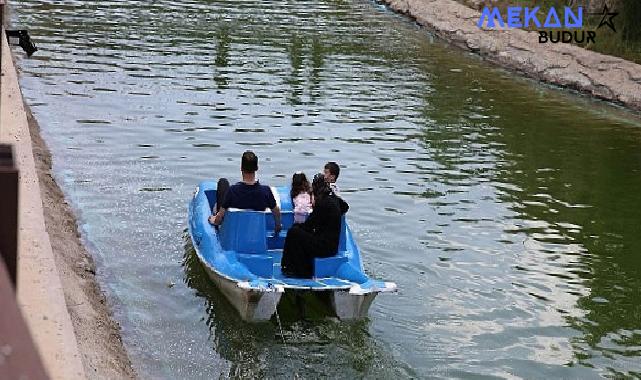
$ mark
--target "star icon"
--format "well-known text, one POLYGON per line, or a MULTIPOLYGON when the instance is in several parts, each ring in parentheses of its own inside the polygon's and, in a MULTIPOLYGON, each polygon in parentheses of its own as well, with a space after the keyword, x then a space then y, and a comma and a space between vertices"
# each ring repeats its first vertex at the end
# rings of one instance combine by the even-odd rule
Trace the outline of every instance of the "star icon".
POLYGON ((604 25, 606 25, 611 28, 612 31, 616 33, 616 30, 612 19, 619 14, 617 13, 619 12, 609 12, 609 7, 608 9, 607 4, 604 4, 604 8, 602 13, 595 13, 592 15, 602 15, 601 21, 596 29, 598 29, 604 25))

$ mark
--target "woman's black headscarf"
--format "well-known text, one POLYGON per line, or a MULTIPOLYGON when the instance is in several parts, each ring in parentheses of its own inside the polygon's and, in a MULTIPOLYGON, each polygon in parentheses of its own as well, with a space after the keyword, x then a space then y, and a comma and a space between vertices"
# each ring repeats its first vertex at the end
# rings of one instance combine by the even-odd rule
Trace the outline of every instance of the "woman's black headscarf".
POLYGON ((323 174, 318 172, 313 179, 312 186, 312 190, 313 194, 316 199, 320 199, 325 196, 331 193, 331 189, 327 183, 323 174))

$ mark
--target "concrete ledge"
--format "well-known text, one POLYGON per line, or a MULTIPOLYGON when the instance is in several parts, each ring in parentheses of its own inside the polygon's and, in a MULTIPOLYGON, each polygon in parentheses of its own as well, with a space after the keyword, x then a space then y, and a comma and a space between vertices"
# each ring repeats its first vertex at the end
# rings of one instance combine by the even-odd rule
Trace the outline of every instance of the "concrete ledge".
POLYGON ((492 30, 480 29, 476 25, 480 15, 479 12, 452 0, 381 0, 393 10, 408 15, 413 18, 421 25, 432 30, 440 37, 464 49, 476 52, 488 60, 499 65, 522 73, 531 78, 555 85, 576 90, 581 93, 623 105, 635 111, 641 111, 641 66, 617 57, 609 56, 568 44, 538 44, 538 33, 519 29, 492 30))
POLYGON ((85 374, 73 327, 67 307, 60 279, 54 258, 50 241, 46 230, 39 184, 32 149, 32 144, 22 97, 12 56, 3 30, 0 36, 2 47, 2 83, 0 105, 0 141, 14 144, 16 164, 20 171, 19 205, 18 280, 18 302, 40 354, 46 369, 52 379, 85 379, 85 374))

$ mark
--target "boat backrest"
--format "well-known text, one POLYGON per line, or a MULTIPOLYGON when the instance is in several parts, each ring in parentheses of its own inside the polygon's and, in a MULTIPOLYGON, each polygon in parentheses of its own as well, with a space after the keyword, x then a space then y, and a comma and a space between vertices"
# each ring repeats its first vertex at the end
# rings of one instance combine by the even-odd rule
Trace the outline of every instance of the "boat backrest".
MULTIPOLYGON (((281 218, 282 230, 285 231, 292 227, 294 220, 294 215, 293 211, 281 211, 281 218)), ((266 226, 268 231, 273 231, 274 227, 274 220, 272 215, 270 211, 266 212, 265 211, 266 226)))
POLYGON ((266 223, 265 212, 245 210, 230 209, 226 211, 223 222, 219 230, 219 236, 221 245, 224 250, 231 250, 240 253, 263 253, 267 251, 266 230, 266 223))
POLYGON ((345 216, 343 214, 341 221, 341 228, 338 251, 335 256, 324 258, 316 258, 314 265, 314 277, 320 278, 324 278, 336 276, 336 271, 345 263, 349 261, 346 252, 346 239, 347 229, 345 216))
POLYGON ((216 204, 216 194, 217 194, 216 190, 206 190, 204 191, 206 198, 207 198, 210 210, 214 210, 213 209, 216 204))

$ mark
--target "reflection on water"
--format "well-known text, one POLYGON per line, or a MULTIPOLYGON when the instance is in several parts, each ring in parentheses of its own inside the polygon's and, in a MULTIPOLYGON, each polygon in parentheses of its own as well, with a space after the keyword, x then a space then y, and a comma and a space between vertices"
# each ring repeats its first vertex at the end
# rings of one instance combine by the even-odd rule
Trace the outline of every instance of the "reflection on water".
MULTIPOLYGON (((514 167, 537 168, 535 177, 532 172, 507 170, 502 173, 506 181, 518 186, 520 191, 509 191, 504 195, 506 199, 520 198, 521 206, 519 212, 524 219, 539 221, 536 225, 527 226, 522 222, 515 228, 526 228, 547 255, 551 267, 548 274, 563 279, 567 292, 579 298, 575 301, 581 313, 565 313, 566 321, 584 334, 572 340, 576 361, 583 364, 610 367, 615 374, 639 374, 636 364, 640 354, 641 332, 637 316, 641 315, 641 263, 638 253, 641 249, 637 221, 641 220, 641 210, 633 205, 638 203, 638 190, 641 186, 641 155, 637 147, 641 136, 637 129, 626 133, 615 133, 593 121, 578 127, 571 125, 553 135, 546 118, 542 117, 537 128, 545 144, 526 147, 517 143, 523 137, 505 133, 505 142, 514 156, 514 167), (559 148, 583 139, 583 128, 592 128, 592 138, 580 144, 590 155, 565 155, 559 148)), ((555 116, 569 124, 573 116, 568 113, 555 116)))
POLYGON ((13 10, 14 23, 28 26, 41 50, 31 59, 20 59, 24 94, 38 118, 53 153, 56 176, 77 211, 84 238, 97 259, 100 278, 113 304, 136 369, 146 378, 277 377, 451 377, 594 378, 601 376, 641 376, 640 272, 641 122, 624 112, 517 79, 470 56, 431 39, 415 25, 370 1, 81 1, 26 0, 13 10), (295 170, 317 172, 328 159, 343 165, 339 183, 350 206, 349 221, 364 255, 365 268, 373 276, 397 281, 399 294, 378 297, 366 322, 345 325, 325 318, 298 321, 284 311, 284 345, 276 321, 257 325, 243 324, 210 282, 183 241, 187 204, 195 186, 202 178, 237 175, 240 151, 253 148, 259 156, 262 183, 284 184, 295 170))
POLYGON ((289 318, 283 314, 283 308, 279 304, 279 309, 283 330, 279 332, 278 323, 247 323, 242 321, 233 307, 212 283, 198 259, 187 234, 183 264, 186 272, 185 284, 196 291, 196 296, 203 299, 207 313, 206 323, 210 330, 210 339, 216 352, 230 363, 229 367, 223 368, 218 375, 246 378, 316 378, 320 377, 343 378, 352 378, 365 376, 395 378, 416 376, 411 370, 397 363, 385 352, 379 349, 367 330, 367 321, 345 323, 326 318, 302 319, 289 318), (332 367, 326 367, 323 363, 332 363, 332 367))

